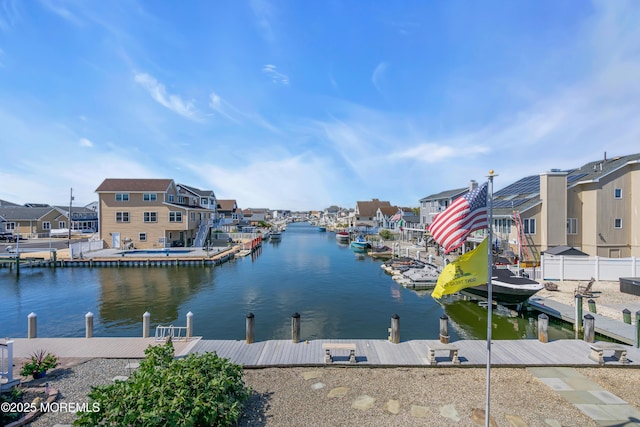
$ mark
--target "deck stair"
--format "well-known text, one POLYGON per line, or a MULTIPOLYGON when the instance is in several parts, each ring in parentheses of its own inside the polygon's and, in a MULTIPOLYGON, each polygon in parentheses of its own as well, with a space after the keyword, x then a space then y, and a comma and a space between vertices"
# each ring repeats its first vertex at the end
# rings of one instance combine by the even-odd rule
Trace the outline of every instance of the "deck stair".
POLYGON ((540 259, 540 254, 536 247, 530 234, 525 234, 522 219, 518 211, 513 211, 513 219, 515 223, 517 231, 518 239, 519 246, 522 253, 522 261, 528 262, 539 263, 540 259))

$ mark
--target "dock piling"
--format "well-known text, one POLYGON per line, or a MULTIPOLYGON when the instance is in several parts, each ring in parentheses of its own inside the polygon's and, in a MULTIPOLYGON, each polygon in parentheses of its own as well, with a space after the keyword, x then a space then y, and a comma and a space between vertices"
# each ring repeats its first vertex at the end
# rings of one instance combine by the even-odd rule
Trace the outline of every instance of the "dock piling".
POLYGON ((589 311, 592 313, 597 313, 596 304, 595 300, 593 299, 589 299, 588 302, 589 311))
POLYGON ((548 329, 549 319, 547 315, 543 313, 538 316, 538 337, 539 341, 544 343, 548 343, 548 329))
POLYGON ((143 338, 147 338, 149 337, 150 325, 150 314, 148 311, 143 314, 143 338))
POLYGON ((440 324, 439 322, 440 330, 440 334, 439 338, 441 343, 449 344, 450 339, 448 331, 448 316, 443 314, 440 318, 440 324))
POLYGON ((583 302, 582 295, 576 293, 575 298, 575 324, 574 322, 575 339, 579 339, 579 333, 581 329, 582 325, 583 302))
POLYGON ((400 318, 398 314, 393 314, 391 318, 390 338, 389 336, 389 338, 391 342, 395 344, 399 344, 400 342, 400 318))
POLYGON ((191 339, 193 335, 193 312, 189 311, 186 316, 186 335, 187 341, 191 339))
POLYGON ((584 341, 591 343, 595 342, 595 318, 590 314, 586 314, 584 317, 584 341))
POLYGON ((635 313, 636 338, 635 336, 635 346, 636 348, 640 348, 640 310, 635 313))
POLYGON ((250 344, 254 343, 254 323, 255 319, 254 314, 250 312, 250 313, 247 314, 246 319, 246 344, 250 344))
POLYGON ((291 323, 292 327, 292 342, 295 343, 299 343, 300 341, 300 314, 296 312, 292 315, 291 323))
POLYGON ((28 316, 28 337, 29 339, 36 338, 37 336, 37 314, 33 312, 31 312, 28 316))
POLYGON ((85 338, 92 338, 93 334, 94 316, 92 312, 87 312, 85 316, 85 338))

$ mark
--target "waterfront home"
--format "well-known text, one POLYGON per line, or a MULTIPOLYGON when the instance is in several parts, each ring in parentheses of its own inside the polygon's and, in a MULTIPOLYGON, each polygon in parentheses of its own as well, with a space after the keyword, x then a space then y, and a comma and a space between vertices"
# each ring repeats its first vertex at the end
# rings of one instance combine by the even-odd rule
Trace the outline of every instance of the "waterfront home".
MULTIPOLYGON (((559 246, 573 247, 589 255, 607 258, 640 257, 640 228, 633 226, 638 220, 638 214, 634 208, 640 198, 640 153, 609 158, 605 154, 602 159, 590 162, 578 167, 564 170, 556 169, 522 178, 494 192, 492 209, 494 246, 501 251, 518 255, 525 264, 538 265, 541 252, 559 246)), ((470 188, 445 191, 421 200, 421 218, 428 226, 437 212, 444 210, 454 200, 468 191, 470 188)), ((486 230, 477 233, 469 239, 464 250, 470 249, 487 235, 486 230)))
POLYGON ((234 231, 241 219, 243 219, 243 215, 242 211, 238 206, 236 200, 232 199, 217 199, 217 214, 219 222, 219 227, 226 232, 234 231))
POLYGON ((360 226, 374 227, 378 226, 376 219, 376 214, 379 208, 384 207, 391 207, 390 201, 381 201, 375 198, 370 201, 357 201, 355 210, 349 218, 349 227, 362 227, 360 226))
POLYGON ((0 217, 2 221, 2 231, 11 233, 26 238, 49 237, 52 230, 61 229, 67 229, 69 224, 68 211, 55 207, 44 204, 36 207, 14 205, 16 206, 4 206, 0 207, 0 217))
POLYGON ((172 246, 191 246, 199 235, 205 235, 215 215, 215 198, 211 196, 204 197, 208 203, 202 204, 203 194, 214 194, 208 192, 177 184, 171 179, 109 179, 104 180, 96 190, 99 196, 99 223, 100 237, 105 243, 106 248, 136 248, 141 249, 162 248, 172 246))

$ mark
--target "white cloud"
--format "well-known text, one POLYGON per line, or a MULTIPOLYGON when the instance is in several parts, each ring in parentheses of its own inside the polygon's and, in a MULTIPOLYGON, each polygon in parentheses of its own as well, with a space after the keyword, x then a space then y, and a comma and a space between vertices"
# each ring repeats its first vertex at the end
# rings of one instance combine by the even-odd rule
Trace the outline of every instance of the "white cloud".
POLYGON ((52 12, 65 20, 74 24, 79 25, 83 24, 82 20, 68 9, 63 6, 61 2, 55 2, 47 0, 40 0, 40 3, 52 12))
POLYGON ((156 80, 155 78, 145 73, 136 73, 134 77, 135 81, 146 89, 154 100, 163 106, 180 115, 191 120, 200 121, 198 113, 194 106, 193 101, 184 101, 180 96, 176 95, 168 94, 164 85, 156 80))
POLYGON ((90 148, 93 147, 93 142, 86 138, 81 138, 79 142, 79 145, 82 147, 86 147, 90 148))
POLYGON ((289 78, 288 76, 277 71, 277 66, 270 64, 268 64, 263 67, 262 71, 269 77, 274 84, 278 84, 287 85, 289 84, 289 78))
POLYGON ((385 62, 380 62, 376 67, 372 75, 371 79, 372 83, 377 90, 382 94, 383 94, 381 87, 381 81, 384 77, 384 75, 389 65, 385 62))

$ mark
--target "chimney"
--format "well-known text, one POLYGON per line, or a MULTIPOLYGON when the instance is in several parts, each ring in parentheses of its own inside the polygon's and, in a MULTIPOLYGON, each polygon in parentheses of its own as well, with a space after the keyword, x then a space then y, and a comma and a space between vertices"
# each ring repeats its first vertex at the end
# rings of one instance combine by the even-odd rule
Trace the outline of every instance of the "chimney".
POLYGON ((477 188, 478 187, 478 183, 474 180, 472 180, 470 181, 469 190, 471 191, 477 188))
POLYGON ((608 161, 607 160, 607 154, 605 150, 604 155, 604 162, 608 161))

